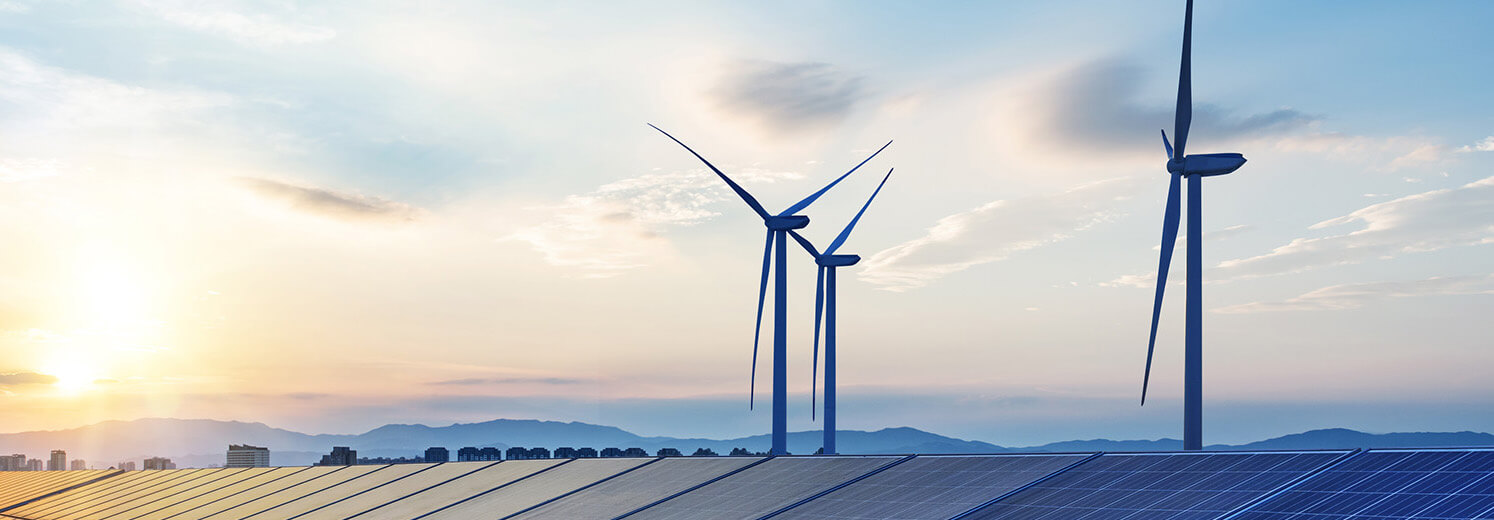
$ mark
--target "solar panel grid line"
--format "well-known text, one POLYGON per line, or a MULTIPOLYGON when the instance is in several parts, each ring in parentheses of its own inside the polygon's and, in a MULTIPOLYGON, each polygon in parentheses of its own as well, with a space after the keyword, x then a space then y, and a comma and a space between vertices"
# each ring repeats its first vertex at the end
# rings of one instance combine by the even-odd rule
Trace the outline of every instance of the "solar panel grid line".
MULTIPOLYGON (((396 500, 435 486, 461 478, 499 463, 446 462, 427 465, 424 469, 413 474, 384 483, 368 491, 351 495, 292 516, 288 520, 302 519, 307 520, 341 520, 388 503, 392 498, 396 500), (480 466, 475 470, 469 470, 474 466, 480 466)), ((269 515, 269 520, 281 520, 283 516, 269 515)))
POLYGON ((449 504, 416 518, 446 519, 491 518, 508 516, 534 504, 637 467, 657 462, 659 458, 602 458, 570 459, 568 464, 557 464, 547 469, 467 498, 458 503, 449 504))
MULTIPOLYGON (((316 494, 328 490, 346 483, 381 471, 392 467, 392 465, 382 465, 369 471, 359 473, 343 480, 319 486, 308 486, 309 492, 289 497, 282 497, 276 501, 268 500, 276 494, 282 493, 300 486, 310 484, 310 482, 299 484, 253 501, 207 515, 202 518, 206 519, 232 512, 236 509, 246 508, 258 501, 266 500, 268 507, 256 510, 250 508, 245 511, 254 511, 243 518, 246 518, 316 494)), ((238 518, 236 517, 226 516, 225 518, 238 518)), ((339 479, 343 476, 339 474, 339 479)))
MULTIPOLYGON (((215 513, 233 506, 241 502, 234 502, 240 497, 254 497, 255 493, 274 492, 299 483, 311 478, 340 471, 344 467, 339 467, 329 471, 315 466, 309 466, 239 489, 228 491, 226 487, 216 491, 222 491, 221 495, 199 504, 190 505, 179 511, 164 515, 153 512, 129 520, 170 520, 186 514, 195 514, 199 519, 208 511, 215 513), (220 506, 213 510, 214 505, 220 506)), ((181 506, 188 501, 182 501, 177 506, 181 506)), ((207 496, 205 494, 191 500, 207 496)), ((243 481, 234 485, 243 485, 243 481)), ((163 512, 171 508, 162 508, 163 512)))
POLYGON ((111 507, 107 505, 101 509, 97 508, 77 518, 81 520, 104 520, 128 513, 141 507, 145 507, 157 501, 170 499, 177 496, 195 491, 204 486, 208 486, 226 479, 240 479, 248 477, 247 470, 253 468, 247 468, 243 470, 227 471, 216 469, 207 469, 198 477, 180 483, 182 488, 178 490, 175 486, 165 489, 157 490, 137 496, 133 496, 122 503, 111 507), (145 498, 150 500, 142 502, 145 498))
POLYGON ((573 495, 601 484, 612 480, 621 476, 663 460, 663 457, 657 457, 652 460, 639 465, 628 468, 620 472, 597 481, 536 504, 500 518, 499 520, 507 520, 556 501, 573 495))
POLYGON ((66 496, 58 496, 56 500, 52 500, 42 503, 40 498, 36 500, 34 506, 30 503, 13 506, 19 512, 25 510, 45 511, 66 505, 75 503, 80 500, 89 500, 99 497, 108 495, 118 490, 139 485, 164 475, 140 473, 139 475, 122 475, 112 481, 101 483, 92 489, 66 496))
POLYGON ((1462 491, 1476 485, 1482 480, 1489 477, 1488 472, 1482 477, 1469 481, 1465 484, 1457 484, 1462 474, 1451 468, 1466 460, 1477 457, 1471 451, 1440 465, 1436 470, 1429 472, 1406 484, 1396 491, 1386 495, 1356 511, 1354 515, 1369 517, 1395 515, 1404 515, 1408 518, 1424 518, 1423 513, 1456 496, 1462 491), (1433 485, 1454 485, 1459 489, 1446 491, 1435 489, 1414 489, 1429 481, 1433 485), (1411 497, 1394 503, 1392 497, 1411 494, 1411 497), (1407 506, 1415 509, 1410 511, 1407 506))
MULTIPOLYGON (((293 520, 320 510, 377 490, 385 486, 391 485, 424 472, 435 468, 442 464, 434 464, 413 472, 399 477, 364 490, 341 498, 295 515, 284 520, 293 520)), ((274 507, 246 516, 239 520, 246 520, 285 505, 281 505, 274 507)))
POLYGON ((369 512, 410 497, 438 487, 453 481, 481 471, 506 461, 498 461, 490 464, 484 465, 472 470, 450 478, 435 484, 407 494, 393 500, 388 501, 368 509, 346 517, 346 519, 351 519, 369 512))
POLYGON ((162 470, 170 473, 166 478, 153 480, 148 484, 121 491, 104 497, 108 500, 101 500, 92 503, 88 502, 71 504, 63 507, 27 515, 24 517, 35 520, 49 520, 62 514, 66 514, 70 518, 101 507, 106 507, 103 505, 127 497, 134 497, 141 493, 147 493, 164 485, 172 485, 178 482, 185 482, 202 475, 204 470, 193 469, 185 470, 162 470))
POLYGON ((761 461, 763 457, 669 457, 659 462, 577 492, 512 517, 512 520, 564 519, 569 520, 610 520, 618 515, 703 484, 761 461))
MULTIPOLYGON (((236 481, 206 490, 194 495, 150 511, 138 513, 134 516, 120 519, 121 520, 135 520, 153 516, 156 513, 189 503, 200 498, 211 496, 216 493, 222 495, 211 498, 205 503, 186 506, 188 511, 213 503, 249 490, 255 489, 303 472, 311 467, 303 467, 288 471, 280 471, 288 468, 277 468, 236 481), (234 489, 246 483, 251 485, 244 489, 234 489)), ((162 518, 162 520, 176 516, 180 512, 176 512, 162 518)))
POLYGON ((774 458, 774 456, 767 456, 744 466, 698 484, 677 492, 634 509, 616 517, 612 520, 620 520, 636 513, 708 485, 732 476, 736 474, 754 467, 774 458))
POLYGON ((265 503, 279 504, 310 491, 320 490, 377 470, 377 468, 359 468, 355 466, 312 466, 312 469, 271 485, 245 491, 213 504, 194 509, 190 514, 179 517, 179 520, 204 520, 215 516, 240 514, 251 508, 262 508, 265 503), (344 475, 352 475, 344 480, 344 475))
POLYGON ((60 472, 48 472, 44 474, 29 476, 33 478, 18 478, 18 484, 15 489, 5 494, 4 502, 19 502, 30 501, 43 494, 50 489, 54 489, 59 483, 68 481, 69 476, 60 472))
POLYGON ((701 518, 753 520, 819 492, 875 470, 905 457, 901 456, 779 456, 745 471, 631 513, 628 517, 667 520, 677 520, 701 518))
POLYGON ((573 458, 559 463, 548 466, 514 479, 474 495, 446 505, 435 510, 424 513, 410 520, 417 520, 440 512, 462 503, 469 501, 483 495, 488 494, 531 477, 578 460, 573 458))
MULTIPOLYGON (((1458 485, 1456 490, 1443 494, 1436 495, 1434 500, 1430 501, 1411 514, 1412 517, 1419 518, 1427 517, 1441 504, 1452 501, 1453 497, 1460 496, 1470 489, 1494 478, 1494 473, 1484 472, 1482 477, 1469 481, 1465 484, 1458 485)), ((1441 480, 1449 484, 1457 484, 1454 480, 1458 475, 1444 475, 1430 474, 1421 481, 1432 480, 1441 480)), ((1452 468, 1460 462, 1472 458, 1478 458, 1473 451, 1456 461, 1450 463, 1442 469, 1452 468)), ((1376 506, 1372 505, 1364 511, 1373 510, 1376 506)), ((1412 484, 1408 489, 1418 484, 1412 484)))
POLYGON ((765 520, 771 518, 800 505, 804 504, 850 485, 887 470, 888 469, 913 459, 918 455, 908 455, 875 469, 869 472, 839 484, 776 510, 758 518, 757 520, 765 520))
POLYGON ((15 516, 30 518, 41 518, 59 511, 84 506, 92 501, 100 501, 123 495, 130 492, 170 479, 182 478, 186 473, 170 472, 136 472, 136 475, 126 475, 113 482, 103 482, 98 489, 84 496, 72 497, 60 497, 58 501, 38 503, 30 507, 15 510, 15 516))
POLYGON ((1319 468, 1297 478, 1258 498, 1240 506, 1226 515, 1221 516, 1218 520, 1231 520, 1239 516, 1257 505, 1273 499, 1292 490, 1302 483, 1342 465, 1366 452, 1362 449, 1354 449, 1335 460, 1319 468))
POLYGON ((0 508, 0 512, 7 511, 14 508, 19 508, 38 501, 66 493, 101 482, 124 473, 124 472, 116 470, 105 473, 88 480, 60 489, 26 499, 15 503, 11 505, 0 508))
POLYGON ((953 517, 948 520, 960 520, 986 507, 1037 485, 1069 470, 1080 466, 1103 455, 1106 452, 1096 452, 1082 459, 1048 474, 1041 478, 1028 483, 1018 488, 1003 494, 953 517))
MULTIPOLYGON (((1370 454, 1356 461, 1357 464, 1338 469, 1336 474, 1323 476, 1293 490, 1297 496, 1287 496, 1250 510, 1242 517, 1333 518, 1377 517, 1363 514, 1393 496, 1425 480, 1409 472, 1422 472, 1428 475, 1457 463, 1463 457, 1444 451, 1431 452, 1386 451, 1370 450, 1370 454)), ((1410 518, 1404 512, 1395 518, 1410 518)))

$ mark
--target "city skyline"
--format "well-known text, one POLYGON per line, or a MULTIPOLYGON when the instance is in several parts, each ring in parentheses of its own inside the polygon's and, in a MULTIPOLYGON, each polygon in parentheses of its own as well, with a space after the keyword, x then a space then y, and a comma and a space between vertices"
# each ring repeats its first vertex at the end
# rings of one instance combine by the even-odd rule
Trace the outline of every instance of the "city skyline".
MULTIPOLYGON (((678 5, 665 18, 622 7, 455 4, 419 14, 384 5, 285 7, 223 2, 206 7, 144 0, 85 6, 15 1, 0 6, 0 239, 13 246, 0 260, 0 420, 8 433, 158 416, 256 421, 306 431, 350 434, 388 423, 444 424, 508 417, 610 424, 645 435, 724 438, 768 432, 768 409, 749 412, 742 396, 755 302, 759 224, 718 180, 645 124, 669 128, 763 200, 796 201, 891 138, 898 142, 876 159, 900 177, 847 244, 865 259, 840 273, 838 427, 865 430, 902 426, 1011 446, 1087 438, 1177 438, 1181 433, 1182 298, 1165 302, 1147 407, 1135 405, 1152 302, 1165 174, 1157 172, 1156 129, 1171 127, 1180 21, 1178 2, 954 7, 783 3, 678 5)), ((1372 431, 1494 431, 1494 351, 1482 320, 1494 307, 1494 109, 1486 101, 1489 3, 1309 5, 1272 1, 1199 5, 1194 17, 1209 37, 1196 39, 1194 142, 1250 156, 1250 174, 1213 178, 1203 221, 1207 338, 1204 443, 1237 443, 1330 426, 1372 431)), ((788 431, 809 430, 813 263, 797 253, 789 259, 788 431)), ((808 240, 826 243, 880 178, 870 170, 851 177, 809 209, 808 240)))

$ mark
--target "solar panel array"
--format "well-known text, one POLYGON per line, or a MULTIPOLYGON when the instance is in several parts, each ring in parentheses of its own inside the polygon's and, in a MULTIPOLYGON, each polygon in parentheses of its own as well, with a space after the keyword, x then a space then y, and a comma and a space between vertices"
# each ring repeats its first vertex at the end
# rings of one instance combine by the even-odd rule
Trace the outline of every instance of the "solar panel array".
POLYGON ((814 520, 1135 519, 1187 520, 1494 519, 1494 449, 1398 449, 1353 451, 877 456, 608 458, 363 466, 113 471, 0 472, 0 520, 458 520, 747 519, 814 520))

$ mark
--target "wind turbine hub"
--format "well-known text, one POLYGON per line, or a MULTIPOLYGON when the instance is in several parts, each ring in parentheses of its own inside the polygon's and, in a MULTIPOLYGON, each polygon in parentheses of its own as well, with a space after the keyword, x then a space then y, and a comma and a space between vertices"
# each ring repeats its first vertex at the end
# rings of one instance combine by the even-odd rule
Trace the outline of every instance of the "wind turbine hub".
POLYGON ((765 219, 764 223, 769 230, 778 231, 785 231, 799 229, 806 227, 811 222, 807 216, 797 215, 790 215, 786 216, 771 216, 765 219))
POLYGON ((1184 158, 1176 158, 1169 159, 1166 165, 1166 168, 1169 174, 1182 173, 1186 171, 1186 164, 1184 158))
POLYGON ((858 255, 850 254, 840 255, 832 254, 830 255, 822 255, 816 258, 817 265, 824 267, 838 267, 856 265, 862 258, 858 255))

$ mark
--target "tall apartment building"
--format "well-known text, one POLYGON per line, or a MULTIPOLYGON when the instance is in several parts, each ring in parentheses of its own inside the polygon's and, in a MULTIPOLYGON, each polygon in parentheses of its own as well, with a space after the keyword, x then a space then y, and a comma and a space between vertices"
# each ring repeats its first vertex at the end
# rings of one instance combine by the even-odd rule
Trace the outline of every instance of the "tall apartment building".
POLYGON ((443 447, 431 447, 426 450, 424 454, 426 462, 444 463, 449 461, 449 451, 443 447))
POLYGON ((120 470, 128 471, 132 471, 136 470, 137 466, 135 462, 131 461, 124 461, 117 464, 116 468, 120 470))
POLYGON ((26 470, 27 457, 23 454, 14 454, 7 456, 0 456, 0 471, 22 471, 26 470))
POLYGON ((225 467, 233 468, 236 467, 267 467, 270 463, 270 452, 268 448, 248 445, 230 445, 227 451, 225 467))
POLYGON ((85 459, 76 459, 71 461, 69 468, 71 470, 77 471, 80 470, 87 470, 88 468, 85 459))
POLYGON ((316 465, 325 466, 348 466, 358 464, 357 452, 349 447, 342 446, 338 446, 333 448, 329 455, 323 455, 320 461, 316 465))
POLYGON ((46 467, 47 471, 61 471, 67 469, 67 456, 65 450, 52 450, 46 467))
POLYGON ((26 465, 26 470, 31 471, 42 471, 44 468, 44 462, 39 459, 28 459, 26 465))
POLYGON ((143 463, 143 469, 148 470, 158 470, 177 469, 177 466, 169 458, 161 457, 152 457, 144 460, 143 463))

